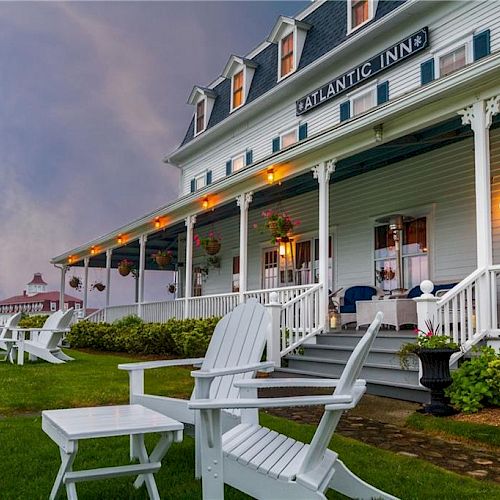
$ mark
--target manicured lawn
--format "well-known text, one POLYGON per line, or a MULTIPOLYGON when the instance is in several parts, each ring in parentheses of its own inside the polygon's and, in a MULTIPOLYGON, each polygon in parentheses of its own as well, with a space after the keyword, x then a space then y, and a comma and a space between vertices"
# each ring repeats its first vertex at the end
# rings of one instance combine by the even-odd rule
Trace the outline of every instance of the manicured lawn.
POLYGON ((480 442, 493 446, 500 446, 500 427, 467 422, 462 422, 446 418, 439 418, 416 413, 407 418, 407 425, 415 429, 433 433, 441 434, 451 436, 461 437, 471 441, 480 442))
MULTIPOLYGON (((116 365, 129 359, 121 356, 88 354, 70 351, 78 361, 59 366, 40 363, 19 367, 6 364, 0 364, 0 379, 2 386, 0 393, 0 415, 11 415, 0 419, 0 461, 3 471, 0 475, 0 499, 47 499, 59 464, 58 447, 41 431, 41 418, 37 415, 18 415, 27 412, 37 413, 46 408, 121 403, 127 402, 128 375, 116 369, 116 365)), ((408 499, 469 499, 477 498, 500 499, 500 487, 493 483, 460 477, 420 460, 396 455, 337 435, 331 445, 352 470, 369 482, 401 498, 408 499)), ((187 435, 183 443, 172 447, 164 460, 162 469, 157 475, 157 482, 162 498, 175 499, 201 498, 201 483, 194 479, 194 443, 187 435)), ((113 438, 81 442, 75 470, 128 463, 128 438, 113 438)), ((134 491, 131 478, 119 478, 110 480, 78 484, 79 499, 148 498, 145 489, 134 491)), ((149 390, 160 394, 189 395, 192 385, 188 369, 155 370, 147 375, 146 385, 149 390)), ((263 414, 261 419, 264 424, 300 440, 309 441, 316 428, 263 414)), ((248 497, 228 487, 226 499, 242 499, 248 497)), ((341 498, 334 494, 329 494, 328 498, 341 498)), ((150 436, 149 445, 153 443, 155 436, 150 436)))

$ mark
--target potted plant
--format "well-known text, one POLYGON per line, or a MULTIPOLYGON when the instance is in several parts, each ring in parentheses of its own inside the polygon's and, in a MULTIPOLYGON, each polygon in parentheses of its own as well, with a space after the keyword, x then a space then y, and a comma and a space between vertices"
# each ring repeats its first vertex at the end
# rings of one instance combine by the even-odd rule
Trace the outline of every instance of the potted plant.
POLYGON ((194 241, 196 246, 199 247, 201 246, 203 248, 207 255, 212 256, 218 254, 221 248, 222 235, 213 229, 207 234, 208 235, 203 237, 197 234, 194 235, 194 241))
POLYGON ((134 264, 131 260, 127 259, 124 259, 119 262, 118 267, 118 271, 121 276, 128 276, 130 273, 134 268, 134 264))
POLYGON ((426 331, 415 329, 417 335, 417 339, 416 343, 407 343, 403 344, 398 353, 403 368, 408 367, 408 359, 409 355, 414 354, 420 359, 422 367, 422 376, 419 381, 423 386, 429 388, 431 392, 431 400, 430 404, 424 406, 422 412, 431 414, 435 416, 446 416, 454 414, 455 410, 449 405, 444 391, 452 382, 449 366, 450 357, 454 353, 459 351, 459 345, 448 336, 439 334, 439 325, 435 328, 431 320, 426 320, 426 331))
MULTIPOLYGON (((294 227, 300 225, 301 221, 297 219, 293 221, 291 217, 286 211, 282 211, 269 209, 270 210, 263 211, 261 215, 265 219, 264 226, 269 232, 271 236, 271 242, 273 245, 280 242, 287 242, 292 234, 294 227)), ((254 228, 258 228, 258 224, 254 224, 254 228)))
POLYGON ((83 285, 80 277, 73 275, 69 281, 70 288, 71 287, 75 289, 75 290, 80 291, 83 285))
POLYGON ((220 265, 221 261, 219 256, 215 255, 211 256, 210 255, 207 259, 207 267, 209 268, 220 269, 220 265))
POLYGON ((96 290, 100 292, 104 291, 106 287, 101 281, 97 281, 93 283, 92 283, 90 287, 91 290, 96 290))
POLYGON ((172 250, 158 250, 158 251, 152 254, 151 256, 154 261, 156 261, 157 264, 160 269, 164 269, 165 268, 171 263, 173 254, 172 250))

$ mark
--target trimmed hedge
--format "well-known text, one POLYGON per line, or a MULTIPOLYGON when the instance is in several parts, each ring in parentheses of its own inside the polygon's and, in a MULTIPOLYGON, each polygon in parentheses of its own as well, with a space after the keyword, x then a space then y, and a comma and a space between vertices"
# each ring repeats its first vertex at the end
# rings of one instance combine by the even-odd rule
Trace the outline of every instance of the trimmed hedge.
POLYGON ((25 328, 41 328, 45 322, 49 315, 28 315, 23 313, 19 321, 18 326, 25 328))
POLYGON ((73 325, 66 338, 71 347, 78 348, 89 348, 102 351, 120 352, 136 354, 177 355, 184 357, 198 357, 204 355, 219 318, 178 320, 173 318, 164 323, 143 323, 139 318, 132 316, 123 319, 111 324, 107 323, 93 323, 86 321, 82 321, 73 325))

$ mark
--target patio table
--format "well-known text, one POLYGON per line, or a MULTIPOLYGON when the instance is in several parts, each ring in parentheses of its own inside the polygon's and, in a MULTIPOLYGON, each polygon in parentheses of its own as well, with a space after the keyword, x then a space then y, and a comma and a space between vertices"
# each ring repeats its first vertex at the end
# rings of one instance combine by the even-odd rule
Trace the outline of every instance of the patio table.
POLYGON ((156 500, 160 498, 153 474, 161 468, 161 460, 173 442, 181 442, 183 437, 183 424, 157 412, 139 405, 122 405, 117 406, 48 410, 42 412, 42 429, 60 448, 61 463, 49 499, 54 500, 63 484, 65 485, 68 500, 77 500, 77 495, 75 483, 91 480, 106 479, 114 477, 130 475, 138 476, 134 484, 138 488, 144 480, 150 498, 156 500), (73 471, 72 467, 78 448, 78 441, 82 439, 99 438, 130 435, 134 439, 139 456, 139 464, 110 467, 89 470, 73 471), (150 456, 148 456, 143 437, 148 433, 160 433, 160 439, 150 456))
MULTIPOLYGON (((17 349, 17 365, 24 365, 24 348, 25 336, 28 331, 30 335, 29 340, 34 340, 34 335, 35 333, 47 331, 52 332, 64 332, 66 333, 70 331, 69 327, 65 329, 43 328, 32 328, 14 327, 10 329, 16 333, 16 339, 14 339, 15 345, 13 348, 17 349)), ((31 361, 31 354, 30 359, 31 361)))
POLYGON ((356 301, 356 311, 357 329, 361 326, 370 324, 378 311, 382 311, 384 315, 383 324, 393 326, 399 331, 401 325, 409 324, 418 325, 416 303, 413 299, 383 299, 381 300, 356 301))

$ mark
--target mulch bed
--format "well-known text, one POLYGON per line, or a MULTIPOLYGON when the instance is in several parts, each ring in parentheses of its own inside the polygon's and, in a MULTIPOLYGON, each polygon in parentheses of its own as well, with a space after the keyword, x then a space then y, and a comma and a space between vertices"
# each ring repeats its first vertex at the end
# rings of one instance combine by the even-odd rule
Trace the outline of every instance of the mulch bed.
POLYGON ((459 421, 470 423, 492 425, 490 426, 500 427, 500 408, 486 408, 474 414, 460 414, 449 417, 454 420, 459 421))

